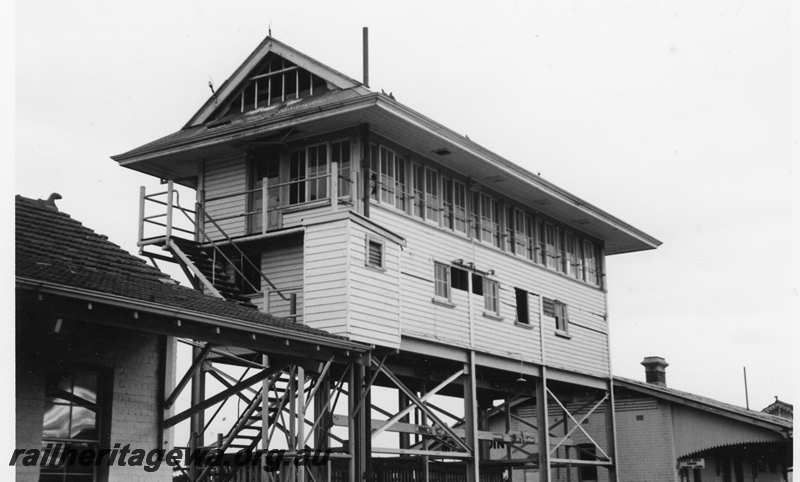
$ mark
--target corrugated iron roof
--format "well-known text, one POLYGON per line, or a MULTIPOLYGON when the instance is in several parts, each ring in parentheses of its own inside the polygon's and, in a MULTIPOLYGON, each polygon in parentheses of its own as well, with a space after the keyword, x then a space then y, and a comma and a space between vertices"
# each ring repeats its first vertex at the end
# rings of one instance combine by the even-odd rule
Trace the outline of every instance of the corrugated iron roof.
POLYGON ((614 382, 615 386, 619 386, 637 391, 644 392, 656 397, 660 397, 670 399, 681 399, 687 402, 692 402, 697 406, 704 406, 722 413, 728 413, 757 421, 770 423, 781 427, 791 429, 792 425, 792 421, 779 417, 727 403, 692 393, 635 380, 621 377, 614 376, 614 382))

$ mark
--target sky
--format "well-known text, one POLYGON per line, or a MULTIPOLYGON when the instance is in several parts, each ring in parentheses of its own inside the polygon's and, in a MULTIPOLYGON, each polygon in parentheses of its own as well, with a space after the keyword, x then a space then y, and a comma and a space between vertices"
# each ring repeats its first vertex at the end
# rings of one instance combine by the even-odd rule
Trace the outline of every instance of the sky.
POLYGON ((392 92, 398 100, 660 239, 664 244, 657 250, 610 257, 607 262, 613 373, 642 380, 641 358, 655 354, 668 359, 667 385, 744 406, 742 367, 747 366, 751 408, 761 409, 777 397, 794 402, 791 361, 795 292, 792 285, 790 78, 789 2, 608 0, 522 1, 469 3, 405 2, 379 8, 376 2, 213 2, 207 1, 133 2, 28 0, 16 3, 14 44, 14 192, 37 198, 61 192, 60 208, 131 252, 135 251, 139 185, 157 186, 158 180, 120 167, 109 157, 179 129, 209 96, 208 80, 219 86, 272 28, 273 36, 357 79, 361 74, 361 26, 370 26, 370 87, 392 92))

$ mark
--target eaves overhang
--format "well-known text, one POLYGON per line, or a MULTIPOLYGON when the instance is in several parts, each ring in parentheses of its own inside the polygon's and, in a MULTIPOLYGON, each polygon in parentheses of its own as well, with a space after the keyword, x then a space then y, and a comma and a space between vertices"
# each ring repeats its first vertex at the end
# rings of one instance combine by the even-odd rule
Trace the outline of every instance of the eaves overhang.
POLYGON ((336 337, 276 326, 191 310, 114 294, 29 278, 16 276, 16 288, 35 292, 90 302, 107 304, 119 307, 127 308, 154 315, 165 316, 190 322, 195 322, 214 327, 244 331, 256 334, 323 346, 327 348, 363 353, 370 351, 373 346, 336 337))
POLYGON ((368 123, 373 132, 471 179, 478 183, 603 241, 606 253, 610 255, 654 249, 661 245, 661 241, 582 199, 410 108, 385 95, 377 93, 355 93, 336 101, 261 117, 257 115, 242 117, 252 120, 213 127, 202 126, 193 128, 188 132, 179 131, 174 141, 137 149, 112 157, 123 166, 161 177, 176 176, 178 167, 198 160, 227 145, 256 139, 291 129, 301 128, 307 133, 324 133, 368 123), (436 155, 442 148, 449 153, 445 156, 436 155))
POLYGON ((668 388, 659 387, 654 385, 614 376, 613 382, 614 386, 626 389, 644 395, 722 416, 735 420, 775 431, 787 437, 791 437, 792 429, 792 421, 742 408, 735 407, 718 401, 668 388))

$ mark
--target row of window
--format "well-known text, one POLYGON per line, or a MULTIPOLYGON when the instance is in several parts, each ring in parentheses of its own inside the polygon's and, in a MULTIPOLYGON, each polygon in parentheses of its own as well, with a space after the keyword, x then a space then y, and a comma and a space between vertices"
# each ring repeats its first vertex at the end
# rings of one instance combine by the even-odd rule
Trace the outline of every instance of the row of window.
POLYGON ((290 153, 289 185, 289 194, 288 205, 294 205, 328 198, 328 180, 331 163, 337 163, 339 168, 338 183, 338 191, 340 197, 350 196, 351 190, 350 174, 351 165, 350 158, 351 152, 350 142, 346 140, 336 142, 322 143, 308 146, 290 153), (330 163, 328 155, 330 149, 330 163))
MULTIPOLYGON (((434 297, 452 303, 452 289, 462 290, 483 297, 484 303, 483 308, 485 313, 491 316, 500 316, 499 291, 499 283, 477 272, 470 272, 465 269, 439 262, 434 262, 434 297)), ((569 319, 567 305, 560 301, 542 297, 542 313, 554 319, 556 330, 564 333, 568 332, 569 319)), ((523 324, 530 324, 529 301, 529 292, 521 288, 514 288, 516 309, 516 322, 523 324)))
POLYGON ((599 248, 594 242, 565 227, 484 192, 472 192, 465 183, 442 174, 432 167, 409 161, 398 155, 391 149, 382 145, 372 145, 370 168, 371 190, 370 196, 373 201, 385 206, 389 206, 447 229, 473 238, 579 280, 595 285, 600 285, 601 279, 599 248))
MULTIPOLYGON (((574 278, 598 286, 602 283, 599 247, 591 240, 538 214, 534 214, 485 192, 472 192, 465 183, 442 174, 432 167, 409 161, 385 146, 372 144, 370 160, 371 198, 374 202, 391 207, 451 231, 470 237, 574 278)), ((328 181, 331 163, 339 163, 338 190, 340 197, 351 196, 351 144, 347 139, 334 142, 314 144, 292 151, 290 157, 288 192, 288 206, 329 198, 328 181)))

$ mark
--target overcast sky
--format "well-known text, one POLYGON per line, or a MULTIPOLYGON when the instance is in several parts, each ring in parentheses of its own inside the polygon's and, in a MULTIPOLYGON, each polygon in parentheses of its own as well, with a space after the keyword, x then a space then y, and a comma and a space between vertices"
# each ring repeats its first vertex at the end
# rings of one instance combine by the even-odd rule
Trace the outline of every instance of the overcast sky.
POLYGON ((752 408, 761 409, 777 395, 792 402, 791 351, 790 115, 789 2, 698 1, 593 1, 469 3, 402 2, 379 10, 373 2, 216 2, 206 1, 134 2, 29 0, 16 4, 16 192, 37 198, 61 192, 61 208, 128 250, 135 251, 138 185, 156 186, 157 180, 119 167, 108 157, 179 129, 209 95, 208 80, 219 86, 266 34, 270 22, 274 36, 352 77, 361 78, 361 25, 370 26, 371 87, 393 92, 397 99, 664 241, 658 250, 608 258, 608 273, 613 371, 618 375, 643 379, 642 356, 659 354, 669 360, 668 385, 744 405, 742 366, 747 365, 752 408))

